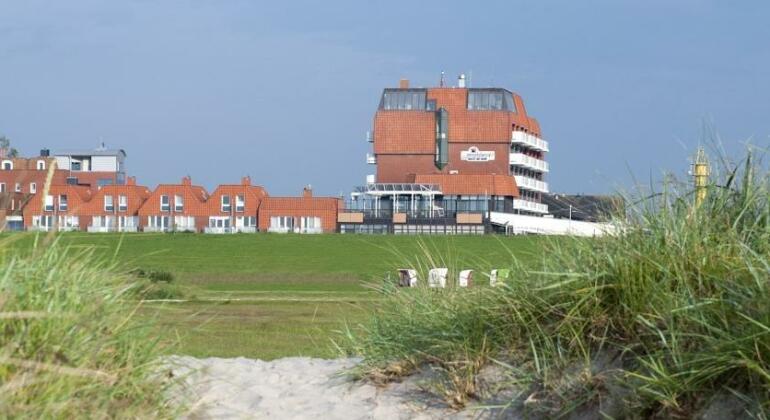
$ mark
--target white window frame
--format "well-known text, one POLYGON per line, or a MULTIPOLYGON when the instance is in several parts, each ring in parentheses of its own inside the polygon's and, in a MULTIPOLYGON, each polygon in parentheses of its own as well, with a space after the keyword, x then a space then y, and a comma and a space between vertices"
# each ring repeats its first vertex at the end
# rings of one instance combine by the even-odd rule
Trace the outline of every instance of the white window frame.
POLYGON ((31 195, 32 194, 36 194, 37 192, 36 184, 35 182, 31 182, 29 186, 31 195))
POLYGON ((6 159, 2 161, 2 170, 12 170, 14 169, 12 160, 10 160, 6 159))
POLYGON ((177 212, 183 212, 184 210, 184 199, 183 195, 176 194, 174 197, 174 211, 177 212))
POLYGON ((235 211, 241 213, 245 211, 245 195, 241 194, 236 195, 235 211))
POLYGON ((127 211, 127 196, 123 194, 122 194, 118 196, 119 200, 118 207, 118 211, 123 212, 127 211))
POLYGON ((231 200, 229 195, 222 195, 220 199, 221 209, 222 212, 230 213, 232 209, 232 205, 231 200), (227 201, 227 204, 224 202, 227 201))
POLYGON ((169 212, 170 210, 170 200, 168 195, 161 195, 160 198, 160 211, 163 212, 169 212), (165 200, 165 205, 164 203, 165 200))
POLYGON ((16 184, 15 182, 15 192, 20 193, 22 192, 22 184, 17 182, 16 184))
POLYGON ((59 196, 58 205, 59 211, 66 212, 68 209, 68 196, 65 194, 60 194, 59 196))
POLYGON ((54 211, 54 197, 51 195, 46 195, 44 201, 44 211, 50 211, 50 212, 54 211))
POLYGON ((44 160, 38 160, 37 163, 37 170, 44 170, 46 169, 46 165, 44 160))
POLYGON ((6 183, 2 182, 0 182, 0 193, 5 193, 6 191, 6 183))

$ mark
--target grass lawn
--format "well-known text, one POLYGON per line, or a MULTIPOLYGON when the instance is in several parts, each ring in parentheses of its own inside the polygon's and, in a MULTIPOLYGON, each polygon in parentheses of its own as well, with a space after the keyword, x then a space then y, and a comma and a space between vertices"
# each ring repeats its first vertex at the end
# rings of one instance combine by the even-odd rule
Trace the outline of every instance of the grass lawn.
MULTIPOLYGON (((379 297, 367 287, 367 283, 378 283, 395 274, 396 268, 435 265, 472 268, 480 271, 509 266, 513 256, 536 261, 544 239, 533 237, 461 236, 420 237, 412 236, 310 235, 239 234, 235 235, 171 234, 101 234, 67 233, 58 239, 73 247, 93 247, 97 259, 113 259, 127 267, 170 271, 176 276, 173 283, 181 287, 188 302, 147 304, 138 313, 159 323, 159 333, 169 352, 198 356, 247 357, 266 359, 289 356, 331 357, 335 355, 331 339, 347 324, 354 326, 366 317, 366 311, 379 297), (446 260, 430 263, 427 256, 440 254, 446 260)), ((34 234, 7 234, 3 238, 14 241, 12 250, 22 252, 42 238, 34 234)))

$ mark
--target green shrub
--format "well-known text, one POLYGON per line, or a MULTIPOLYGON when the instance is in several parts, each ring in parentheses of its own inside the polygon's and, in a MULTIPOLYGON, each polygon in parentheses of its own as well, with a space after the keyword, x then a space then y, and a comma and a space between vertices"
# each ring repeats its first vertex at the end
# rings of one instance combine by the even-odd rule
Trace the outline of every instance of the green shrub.
POLYGON ((0 267, 0 395, 0 411, 3 417, 46 418, 111 418, 118 417, 145 418, 168 417, 172 414, 163 397, 165 384, 157 374, 160 350, 147 325, 140 324, 134 315, 141 304, 135 297, 139 284, 113 266, 98 262, 89 251, 66 249, 55 241, 37 246, 30 255, 9 257, 0 267))
MULTIPOLYGON (((503 288, 387 290, 387 300, 374 311, 372 322, 364 326, 364 334, 348 333, 350 350, 364 356, 367 371, 373 375, 392 374, 394 366, 415 366, 429 362, 445 367, 451 379, 474 374, 489 358, 505 358, 516 362, 518 376, 532 379, 537 388, 553 396, 544 406, 562 413, 576 408, 571 402, 588 403, 603 391, 598 377, 611 378, 630 391, 624 405, 637 416, 691 416, 713 396, 729 393, 758 403, 758 411, 770 410, 770 186, 767 175, 761 172, 749 156, 741 166, 724 171, 709 188, 708 198, 701 206, 694 206, 691 186, 669 178, 661 193, 626 201, 631 204, 617 221, 619 233, 598 238, 553 238, 546 248, 542 262, 535 268, 514 263, 512 281, 503 288), (617 359, 618 373, 596 372, 598 358, 617 359), (578 380, 569 381, 565 376, 582 371, 578 380)), ((454 380, 454 396, 473 393, 472 380, 454 380)), ((441 259, 440 255, 429 255, 426 259, 441 259)))
POLYGON ((130 273, 139 278, 147 279, 153 282, 162 282, 171 283, 174 279, 174 274, 168 271, 158 270, 146 270, 141 268, 137 268, 130 271, 130 273))

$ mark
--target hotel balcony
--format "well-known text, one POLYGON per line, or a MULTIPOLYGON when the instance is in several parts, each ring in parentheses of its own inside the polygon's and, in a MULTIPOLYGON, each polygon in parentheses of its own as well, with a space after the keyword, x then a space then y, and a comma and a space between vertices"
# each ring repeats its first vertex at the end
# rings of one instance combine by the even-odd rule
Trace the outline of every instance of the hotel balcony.
POLYGON ((549 172, 549 167, 548 163, 542 160, 526 155, 522 153, 509 153, 509 159, 510 165, 519 166, 540 172, 549 172))
POLYGON ((526 189, 543 193, 549 193, 549 188, 548 183, 525 176, 516 175, 514 176, 517 186, 521 189, 526 189))
POLYGON ((375 164, 377 163, 376 156, 373 154, 367 153, 366 156, 366 160, 367 164, 375 164))
POLYGON ((549 147, 548 142, 534 135, 520 131, 512 131, 511 143, 526 146, 538 151, 545 152, 549 152, 549 147))
POLYGON ((519 199, 513 199, 513 206, 514 210, 518 210, 523 211, 544 214, 548 214, 548 206, 543 204, 531 201, 519 199))

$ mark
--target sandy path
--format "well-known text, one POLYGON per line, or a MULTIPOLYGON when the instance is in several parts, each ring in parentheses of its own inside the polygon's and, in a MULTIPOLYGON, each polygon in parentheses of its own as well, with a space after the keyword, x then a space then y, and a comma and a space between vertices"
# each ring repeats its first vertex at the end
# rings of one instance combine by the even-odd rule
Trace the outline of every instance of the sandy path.
POLYGON ((365 383, 353 381, 343 373, 358 362, 354 359, 340 359, 330 360, 307 358, 286 358, 268 362, 244 358, 224 359, 218 358, 198 359, 190 357, 174 357, 170 359, 175 374, 183 376, 185 385, 184 398, 190 408, 187 418, 238 418, 309 419, 464 419, 472 417, 470 413, 456 413, 437 404, 429 404, 415 381, 408 381, 382 388, 365 383))

